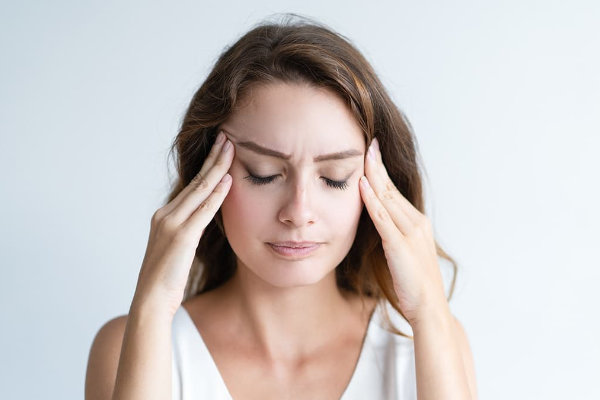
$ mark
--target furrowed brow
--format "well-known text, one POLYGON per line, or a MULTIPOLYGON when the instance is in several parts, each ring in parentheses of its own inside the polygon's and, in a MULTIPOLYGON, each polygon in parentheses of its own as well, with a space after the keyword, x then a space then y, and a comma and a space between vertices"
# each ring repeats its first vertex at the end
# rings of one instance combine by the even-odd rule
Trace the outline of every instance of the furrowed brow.
MULTIPOLYGON (((237 142, 236 145, 237 146, 247 149, 258 154, 269 156, 285 160, 289 160, 292 156, 261 146, 255 142, 249 141, 245 141, 243 142, 237 142)), ((321 155, 313 158, 314 162, 319 162, 331 160, 339 160, 348 158, 353 157, 361 156, 364 154, 358 150, 353 149, 349 149, 344 151, 333 153, 321 155)))

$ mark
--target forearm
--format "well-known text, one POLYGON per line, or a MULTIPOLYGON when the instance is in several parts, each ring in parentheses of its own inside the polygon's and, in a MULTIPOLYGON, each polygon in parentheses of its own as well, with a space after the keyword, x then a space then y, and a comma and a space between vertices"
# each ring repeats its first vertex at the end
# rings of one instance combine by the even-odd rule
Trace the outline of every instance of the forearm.
POLYGON ((456 336, 456 322, 449 309, 447 302, 443 299, 434 303, 426 310, 422 312, 417 320, 412 323, 415 351, 417 390, 419 400, 440 399, 472 399, 467 380, 467 375, 463 361, 458 340, 456 336))
POLYGON ((134 299, 129 315, 123 341, 113 396, 113 400, 147 400, 158 399, 163 400, 171 398, 171 367, 171 333, 172 317, 166 312, 160 312, 149 302, 137 305, 134 299))

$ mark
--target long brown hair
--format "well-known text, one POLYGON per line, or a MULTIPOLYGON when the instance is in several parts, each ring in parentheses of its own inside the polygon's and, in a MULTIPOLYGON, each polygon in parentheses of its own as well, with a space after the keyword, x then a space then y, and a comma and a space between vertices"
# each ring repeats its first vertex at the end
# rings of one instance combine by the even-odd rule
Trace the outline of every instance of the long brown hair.
MULTIPOLYGON (((254 85, 276 82, 301 83, 331 90, 346 102, 364 133, 368 145, 375 136, 379 141, 384 164, 390 177, 398 189, 419 211, 424 212, 424 199, 415 138, 408 120, 392 101, 369 63, 347 38, 324 25, 311 19, 287 13, 281 22, 262 22, 255 26, 221 54, 208 76, 194 95, 184 117, 180 130, 172 144, 170 154, 174 153, 178 175, 166 202, 170 202, 188 184, 201 168, 215 140, 219 125, 227 119, 254 85)), ((337 286, 363 296, 374 297, 381 303, 386 301, 404 317, 399 307, 379 235, 365 208, 363 208, 354 242, 346 256, 336 268, 337 286)), ((184 300, 217 287, 227 281, 235 273, 236 257, 225 236, 219 211, 207 226, 197 248, 184 295, 184 300)), ((435 241, 437 255, 452 263, 453 273, 448 299, 452 296, 456 280, 457 264, 435 241)), ((392 325, 386 313, 386 319, 392 332, 409 337, 392 325)))

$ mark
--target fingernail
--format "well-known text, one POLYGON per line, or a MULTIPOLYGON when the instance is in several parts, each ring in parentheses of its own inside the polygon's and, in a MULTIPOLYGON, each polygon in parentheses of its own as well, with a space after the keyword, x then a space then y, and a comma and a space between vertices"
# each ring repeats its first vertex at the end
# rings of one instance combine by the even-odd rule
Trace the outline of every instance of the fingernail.
POLYGON ((216 139, 216 141, 215 143, 220 145, 223 141, 225 137, 225 136, 223 132, 224 131, 220 131, 216 139))
POLYGON ((378 138, 374 138, 373 140, 374 146, 378 153, 379 151, 380 153, 379 143, 377 139, 378 138))
POLYGON ((366 188, 369 188, 370 186, 366 177, 364 176, 363 175, 360 179, 360 183, 366 188))
POLYGON ((231 145, 231 142, 228 140, 227 140, 223 147, 222 151, 225 152, 226 152, 230 149, 231 145))
POLYGON ((222 183, 226 183, 230 181, 232 179, 231 175, 227 174, 226 174, 222 177, 221 181, 222 183))
POLYGON ((373 140, 368 149, 368 158, 372 159, 370 160, 375 160, 374 141, 375 140, 373 140))

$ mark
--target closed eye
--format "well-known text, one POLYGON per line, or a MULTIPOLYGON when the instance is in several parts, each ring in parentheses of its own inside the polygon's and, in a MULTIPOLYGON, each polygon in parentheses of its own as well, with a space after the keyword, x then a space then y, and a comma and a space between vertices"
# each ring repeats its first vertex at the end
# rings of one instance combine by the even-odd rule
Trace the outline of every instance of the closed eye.
MULTIPOLYGON (((278 176, 276 175, 265 177, 260 177, 252 175, 247 176, 243 179, 248 179, 252 184, 259 185, 263 185, 268 184, 275 180, 275 178, 278 176)), ((339 181, 333 180, 323 177, 322 177, 328 186, 334 188, 342 190, 346 190, 348 186, 347 181, 339 181)))

